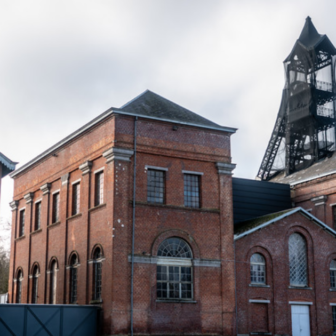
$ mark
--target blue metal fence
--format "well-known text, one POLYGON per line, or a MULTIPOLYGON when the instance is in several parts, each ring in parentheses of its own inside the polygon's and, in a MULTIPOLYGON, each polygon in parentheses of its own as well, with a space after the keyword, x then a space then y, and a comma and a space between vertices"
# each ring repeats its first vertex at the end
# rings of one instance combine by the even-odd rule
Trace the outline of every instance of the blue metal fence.
POLYGON ((0 304, 0 335, 3 336, 88 336, 98 336, 98 321, 100 308, 95 306, 54 305, 24 304, 0 304))

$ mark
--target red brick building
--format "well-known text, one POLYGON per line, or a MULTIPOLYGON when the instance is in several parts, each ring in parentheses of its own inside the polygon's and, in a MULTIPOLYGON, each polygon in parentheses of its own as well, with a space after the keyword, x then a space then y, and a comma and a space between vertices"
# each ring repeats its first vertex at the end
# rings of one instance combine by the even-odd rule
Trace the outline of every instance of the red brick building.
POLYGON ((230 138, 235 129, 218 125, 151 92, 147 91, 121 108, 112 108, 11 174, 14 179, 14 200, 11 204, 13 210, 9 296, 10 302, 58 304, 96 304, 102 307, 104 333, 109 334, 128 334, 131 328, 138 334, 196 334, 231 335, 235 333, 235 288, 231 173, 235 166, 231 163, 230 138))
POLYGON ((236 261, 237 283, 237 303, 238 313, 237 324, 238 334, 293 335, 331 335, 335 331, 336 315, 336 232, 301 207, 290 210, 268 215, 238 224, 235 228, 236 261))

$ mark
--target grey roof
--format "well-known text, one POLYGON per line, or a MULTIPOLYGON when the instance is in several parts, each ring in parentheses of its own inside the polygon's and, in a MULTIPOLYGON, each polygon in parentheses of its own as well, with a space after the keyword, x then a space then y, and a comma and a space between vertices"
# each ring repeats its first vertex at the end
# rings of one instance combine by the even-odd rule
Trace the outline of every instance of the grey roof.
POLYGON ((317 225, 321 227, 326 231, 336 237, 336 232, 324 223, 307 211, 301 207, 296 208, 287 210, 271 214, 264 216, 251 220, 243 222, 238 225, 234 227, 234 240, 240 239, 248 235, 280 220, 291 215, 296 213, 300 213, 307 218, 317 225))
POLYGON ((147 90, 120 108, 113 107, 104 112, 83 126, 48 149, 27 163, 10 174, 11 177, 14 177, 54 152, 59 148, 65 144, 78 136, 112 114, 118 114, 142 117, 143 118, 164 121, 209 129, 234 133, 238 129, 234 128, 221 126, 186 109, 152 92, 147 90))
POLYGON ((5 177, 7 175, 11 172, 14 171, 16 166, 17 162, 12 161, 8 158, 2 153, 0 151, 0 165, 2 165, 2 173, 0 177, 1 178, 5 177))
POLYGON ((113 108, 114 112, 125 113, 147 118, 174 122, 181 124, 186 124, 194 126, 216 129, 233 133, 237 130, 235 128, 225 127, 219 125, 187 109, 147 89, 146 91, 118 109, 113 108))
POLYGON ((307 168, 291 174, 287 176, 285 175, 285 171, 281 172, 271 179, 270 182, 284 183, 287 184, 294 185, 306 182, 311 180, 329 175, 336 173, 336 151, 330 158, 326 158, 318 162, 307 168))
POLYGON ((291 52, 287 58, 286 58, 285 62, 291 59, 292 56, 297 47, 302 47, 308 50, 311 50, 315 48, 324 41, 324 46, 328 48, 333 55, 336 53, 336 49, 335 48, 329 39, 325 34, 319 34, 312 21, 309 15, 306 19, 305 24, 298 39, 295 44, 291 52))

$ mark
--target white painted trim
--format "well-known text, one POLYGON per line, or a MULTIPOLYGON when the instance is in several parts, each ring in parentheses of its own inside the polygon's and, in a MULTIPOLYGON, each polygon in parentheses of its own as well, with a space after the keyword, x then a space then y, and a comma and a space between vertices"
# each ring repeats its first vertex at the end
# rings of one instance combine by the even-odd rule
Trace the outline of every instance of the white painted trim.
POLYGON ((202 172, 190 171, 186 170, 182 170, 182 173, 185 174, 189 174, 200 175, 204 175, 204 173, 202 172))
POLYGON ((330 306, 336 306, 336 303, 330 303, 330 306))
POLYGON ((315 206, 324 205, 326 203, 324 202, 318 202, 320 203, 316 203, 315 206))
POLYGON ((187 266, 191 267, 192 265, 192 261, 191 259, 177 258, 162 257, 158 257, 157 261, 157 265, 166 265, 171 266, 169 265, 182 266, 187 266))
POLYGON ((26 207, 22 207, 24 208, 19 209, 19 213, 20 212, 24 210, 26 210, 26 207))
POLYGON ((329 205, 331 207, 336 206, 336 203, 333 203, 329 205))
POLYGON ((168 168, 162 167, 153 166, 149 165, 145 165, 145 169, 147 170, 148 169, 159 170, 164 171, 168 171, 168 168))
POLYGON ((60 193, 60 189, 53 191, 52 194, 53 195, 57 193, 60 193))
POLYGON ((100 168, 94 171, 94 174, 96 174, 102 171, 104 171, 105 167, 101 167, 103 168, 100 168))
POLYGON ((38 203, 42 202, 42 198, 39 199, 34 202, 35 204, 38 203))
POLYGON ((249 303, 270 303, 270 300, 257 300, 251 299, 250 298, 249 303))
POLYGON ((81 182, 81 178, 79 179, 78 179, 72 182, 71 184, 73 185, 81 182))
POLYGON ((289 304, 292 305, 313 305, 313 302, 307 302, 293 301, 289 301, 289 304))
POLYGON ((312 209, 313 208, 308 208, 310 209, 304 209, 308 212, 311 213, 312 209))
POLYGON ((294 209, 269 221, 252 229, 237 235, 234 235, 234 239, 235 241, 240 239, 248 235, 265 227, 271 224, 289 216, 297 212, 302 212, 306 217, 322 227, 325 231, 327 231, 335 237, 336 237, 336 232, 324 223, 307 211, 301 207, 298 207, 294 209))

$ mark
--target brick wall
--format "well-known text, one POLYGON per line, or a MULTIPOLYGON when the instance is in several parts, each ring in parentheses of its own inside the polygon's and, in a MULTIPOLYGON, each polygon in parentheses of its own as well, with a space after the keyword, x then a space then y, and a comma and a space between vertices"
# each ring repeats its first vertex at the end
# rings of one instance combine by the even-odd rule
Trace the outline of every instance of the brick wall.
MULTIPOLYGON (((142 261, 134 263, 134 332, 145 334, 176 333, 203 333, 232 335, 234 331, 235 304, 234 295, 233 234, 231 175, 218 174, 216 162, 230 163, 230 139, 228 133, 185 126, 180 126, 174 131, 170 123, 140 119, 137 123, 136 206, 135 217, 135 254, 142 261), (193 266, 194 287, 193 298, 190 302, 158 302, 156 296, 156 265, 145 260, 155 260, 160 242, 172 236, 180 237, 189 243, 195 259, 200 260, 198 265, 193 266), (147 204, 147 165, 166 168, 166 190, 165 205, 147 204), (201 173, 201 209, 191 209, 184 206, 183 170, 201 173)), ((130 329, 130 306, 131 264, 129 259, 132 249, 132 207, 134 154, 127 159, 110 159, 102 155, 111 147, 133 150, 134 132, 134 117, 112 116, 65 145, 16 177, 14 183, 13 226, 9 289, 10 302, 15 302, 17 269, 21 267, 25 276, 22 282, 22 302, 31 302, 32 292, 32 281, 29 277, 34 263, 38 263, 40 270, 38 281, 38 303, 50 303, 50 272, 51 260, 57 260, 56 303, 70 303, 70 255, 75 252, 79 255, 77 304, 89 304, 93 298, 93 250, 96 245, 103 249, 102 272, 102 302, 95 302, 103 307, 104 332, 108 334, 127 334, 130 329), (104 203, 95 207, 95 175, 97 171, 104 171, 104 203), (80 183, 80 213, 72 216, 72 185, 75 181, 80 183), (52 218, 52 199, 55 192, 60 194, 60 220, 54 224, 52 218), (34 232, 35 212, 35 202, 42 201, 42 215, 41 229, 34 232), (26 208, 26 224, 24 236, 18 237, 20 208, 26 208), (34 193, 30 202, 24 196, 29 193, 34 193), (92 163, 87 169, 82 165, 88 161, 92 163)))
POLYGON ((288 302, 300 302, 309 304, 311 335, 332 335, 332 309, 329 303, 336 303, 336 292, 331 290, 329 271, 330 263, 336 256, 335 237, 328 233, 319 226, 299 213, 296 213, 264 228, 248 235, 236 241, 238 328, 238 334, 246 334, 252 332, 265 331, 275 334, 281 334, 290 335, 292 331, 291 322, 291 306, 288 302), (289 279, 288 239, 291 234, 296 232, 303 236, 307 244, 308 288, 291 288, 289 279), (266 286, 252 286, 250 278, 250 259, 253 253, 261 253, 266 261, 266 286), (260 303, 253 303, 259 299, 260 303), (266 300, 270 303, 262 302, 266 300))

